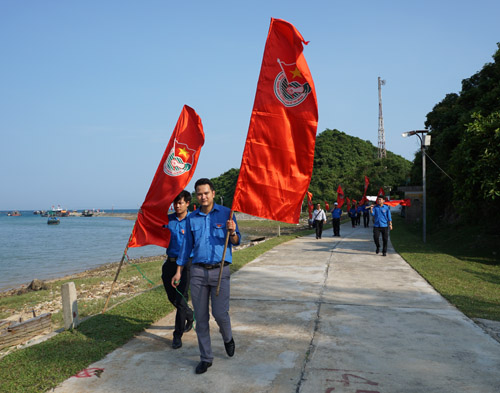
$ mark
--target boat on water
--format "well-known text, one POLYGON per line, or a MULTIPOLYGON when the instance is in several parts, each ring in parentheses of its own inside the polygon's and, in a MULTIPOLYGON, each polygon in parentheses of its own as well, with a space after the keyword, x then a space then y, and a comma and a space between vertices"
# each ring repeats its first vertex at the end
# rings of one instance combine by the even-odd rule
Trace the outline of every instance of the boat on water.
POLYGON ((48 218, 47 224, 50 225, 56 225, 60 224, 60 220, 59 218, 55 216, 52 216, 48 218))
POLYGON ((70 211, 63 209, 58 205, 58 206, 56 209, 53 205, 52 208, 50 210, 46 211, 40 211, 40 215, 43 217, 55 216, 60 217, 66 217, 70 215, 70 211))
POLYGON ((21 213, 19 211, 15 210, 15 211, 8 212, 7 215, 8 216, 21 216, 21 213))

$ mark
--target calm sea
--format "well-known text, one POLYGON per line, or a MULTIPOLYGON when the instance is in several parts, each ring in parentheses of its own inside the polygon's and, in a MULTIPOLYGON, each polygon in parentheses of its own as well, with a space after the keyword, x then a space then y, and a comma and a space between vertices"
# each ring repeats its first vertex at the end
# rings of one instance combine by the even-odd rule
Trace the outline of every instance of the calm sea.
MULTIPOLYGON (((34 278, 43 279, 56 278, 64 275, 83 271, 107 263, 120 261, 135 221, 116 217, 60 217, 60 225, 47 225, 47 218, 36 215, 31 211, 22 211, 20 217, 13 217, 7 216, 5 211, 0 213, 0 291, 31 282, 34 278)), ((164 255, 166 249, 156 246, 147 246, 130 249, 128 254, 130 258, 149 256, 164 255)), ((136 214, 137 210, 114 210, 115 213, 126 212, 136 214)))

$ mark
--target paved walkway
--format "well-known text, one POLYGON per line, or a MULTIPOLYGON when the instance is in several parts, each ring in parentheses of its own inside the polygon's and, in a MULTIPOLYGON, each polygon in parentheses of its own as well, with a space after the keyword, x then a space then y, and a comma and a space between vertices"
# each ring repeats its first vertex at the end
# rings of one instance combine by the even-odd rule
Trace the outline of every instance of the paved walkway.
POLYGON ((371 228, 352 228, 345 223, 341 228, 342 238, 333 238, 330 228, 319 241, 312 236, 297 239, 276 247, 249 264, 231 277, 231 313, 236 349, 234 358, 227 357, 215 323, 211 321, 213 346, 215 357, 213 365, 203 376, 193 374, 199 355, 195 333, 191 332, 183 336, 183 348, 176 350, 170 348, 174 314, 168 315, 138 337, 90 367, 104 369, 96 375, 91 371, 81 373, 82 378, 72 377, 55 389, 57 393, 105 393, 207 392, 360 393, 492 393, 500 391, 500 344, 446 301, 390 247, 387 258, 375 254, 371 228))

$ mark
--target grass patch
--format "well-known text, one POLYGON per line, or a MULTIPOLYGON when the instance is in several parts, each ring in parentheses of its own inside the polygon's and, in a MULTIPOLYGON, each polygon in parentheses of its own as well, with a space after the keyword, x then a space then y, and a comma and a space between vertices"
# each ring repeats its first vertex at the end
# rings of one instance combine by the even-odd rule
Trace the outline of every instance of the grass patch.
MULTIPOLYGON (((163 287, 159 286, 115 307, 103 314, 99 314, 82 322, 78 328, 71 331, 66 331, 42 343, 12 353, 0 360, 0 392, 18 393, 39 393, 53 388, 63 381, 101 359, 107 354, 124 344, 137 334, 173 310, 173 306, 168 302, 163 287)), ((273 238, 263 243, 234 252, 233 257, 232 272, 239 270, 244 265, 277 245, 298 237, 313 233, 313 230, 301 230, 294 234, 273 238)), ((149 278, 161 275, 161 260, 144 268, 142 263, 141 268, 149 278)), ((102 305, 96 303, 97 312, 102 309, 102 305)), ((121 278, 130 273, 126 268, 121 278)), ((79 282, 80 286, 86 282, 79 282)))
POLYGON ((42 343, 13 353, 0 360, 0 392, 42 392, 52 388, 72 375, 77 373, 92 363, 103 358, 106 354, 126 343, 129 339, 174 309, 165 299, 165 294, 162 287, 158 287, 132 299, 127 302, 117 306, 105 314, 99 314, 83 322, 76 330, 66 331, 42 343))
POLYGON ((422 243, 422 227, 418 225, 407 224, 401 217, 394 217, 395 228, 391 233, 391 240, 397 252, 443 296, 465 314, 472 318, 482 318, 491 320, 500 321, 500 273, 499 246, 500 242, 496 233, 490 233, 481 226, 452 226, 440 228, 427 234, 427 243, 422 243))

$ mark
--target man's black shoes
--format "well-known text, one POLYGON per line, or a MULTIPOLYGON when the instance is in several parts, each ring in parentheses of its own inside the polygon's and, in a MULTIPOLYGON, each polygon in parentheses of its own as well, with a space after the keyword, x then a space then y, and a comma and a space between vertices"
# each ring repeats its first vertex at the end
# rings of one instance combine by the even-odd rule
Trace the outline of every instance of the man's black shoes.
POLYGON ((386 253, 384 251, 383 256, 386 256, 386 253))
POLYGON ((380 251, 378 246, 376 249, 376 254, 379 254, 379 250, 380 251))
POLYGON ((234 355, 235 351, 235 343, 233 337, 228 343, 224 343, 225 349, 228 356, 231 357, 234 355))
POLYGON ((212 363, 210 362, 200 361, 195 370, 195 373, 198 374, 202 374, 206 372, 208 368, 212 366, 212 363))
POLYGON ((193 325, 193 320, 187 320, 185 325, 184 332, 185 333, 189 332, 192 329, 193 325))
POLYGON ((172 347, 173 349, 177 349, 182 347, 182 342, 180 337, 174 336, 173 339, 172 343, 172 347))

